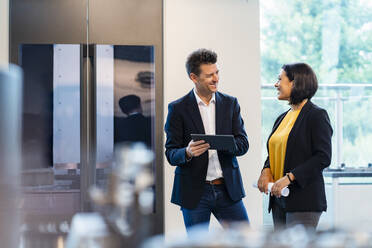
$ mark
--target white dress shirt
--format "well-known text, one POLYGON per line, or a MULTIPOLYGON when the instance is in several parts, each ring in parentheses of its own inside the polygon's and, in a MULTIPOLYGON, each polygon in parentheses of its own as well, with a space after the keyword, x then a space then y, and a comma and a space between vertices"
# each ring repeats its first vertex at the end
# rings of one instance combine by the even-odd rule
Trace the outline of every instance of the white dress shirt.
MULTIPOLYGON (((208 105, 203 102, 201 98, 197 94, 194 87, 194 93, 197 103, 201 116, 205 132, 205 134, 212 135, 216 134, 215 128, 216 130, 216 114, 215 116, 216 107, 215 94, 213 94, 211 99, 208 105)), ((208 168, 206 179, 208 181, 223 177, 221 166, 218 158, 218 154, 216 150, 208 150, 209 155, 209 159, 208 168)))

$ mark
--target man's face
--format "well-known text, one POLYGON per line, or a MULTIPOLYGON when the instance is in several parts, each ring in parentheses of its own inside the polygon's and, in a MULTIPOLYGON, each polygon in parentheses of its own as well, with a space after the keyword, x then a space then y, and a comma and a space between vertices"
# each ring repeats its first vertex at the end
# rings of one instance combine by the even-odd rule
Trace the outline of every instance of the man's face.
POLYGON ((203 64, 201 65, 200 66, 200 72, 199 76, 198 76, 193 73, 189 74, 191 79, 195 84, 196 89, 198 93, 204 95, 202 96, 207 96, 211 95, 216 92, 217 92, 218 83, 219 79, 219 74, 218 76, 219 71, 216 64, 203 64))

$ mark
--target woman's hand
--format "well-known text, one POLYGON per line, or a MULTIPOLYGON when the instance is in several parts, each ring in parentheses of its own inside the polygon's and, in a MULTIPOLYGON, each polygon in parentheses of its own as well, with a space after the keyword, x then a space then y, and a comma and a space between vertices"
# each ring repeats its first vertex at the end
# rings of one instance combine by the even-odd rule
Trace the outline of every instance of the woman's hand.
POLYGON ((291 183, 288 178, 289 177, 285 176, 276 181, 273 185, 271 189, 271 195, 273 195, 277 197, 281 197, 281 193, 282 189, 286 187, 291 183))
POLYGON ((258 189, 261 191, 259 192, 264 192, 266 195, 268 192, 268 184, 269 182, 273 182, 273 177, 270 168, 267 168, 263 169, 257 183, 258 189))

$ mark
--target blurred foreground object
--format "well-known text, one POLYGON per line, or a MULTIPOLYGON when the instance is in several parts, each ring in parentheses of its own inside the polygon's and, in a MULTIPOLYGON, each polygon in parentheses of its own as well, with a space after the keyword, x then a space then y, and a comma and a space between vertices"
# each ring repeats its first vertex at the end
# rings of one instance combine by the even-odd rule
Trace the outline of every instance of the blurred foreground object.
POLYGON ((66 247, 71 248, 81 248, 86 247, 103 248, 120 247, 120 238, 116 236, 111 234, 101 215, 97 213, 78 213, 73 217, 71 225, 71 229, 68 237, 66 247))
POLYGON ((21 158, 21 131, 22 97, 22 83, 23 77, 21 69, 13 64, 6 67, 0 67, 0 233, 1 247, 5 247, 9 248, 18 247, 20 233, 19 222, 20 215, 19 210, 20 190, 19 186, 21 158))
POLYGON ((76 248, 85 247, 86 243, 92 242, 97 248, 116 247, 137 247, 152 234, 151 229, 154 225, 154 219, 149 215, 153 212, 154 202, 154 195, 153 188, 154 182, 152 170, 152 162, 154 158, 153 152, 141 143, 129 143, 117 147, 115 151, 115 164, 113 172, 110 176, 109 184, 106 191, 97 187, 92 188, 90 192, 91 197, 96 206, 99 213, 85 214, 78 214, 74 216, 70 232, 67 243, 67 248, 76 248))
POLYGON ((275 232, 266 230, 255 230, 245 223, 236 223, 224 229, 211 229, 209 230, 201 225, 193 228, 188 236, 168 236, 165 241, 164 236, 157 236, 150 239, 142 245, 142 248, 199 248, 363 248, 372 247, 372 230, 371 225, 359 226, 355 226, 352 228, 344 228, 315 232, 310 229, 306 229, 303 225, 298 225, 275 232))

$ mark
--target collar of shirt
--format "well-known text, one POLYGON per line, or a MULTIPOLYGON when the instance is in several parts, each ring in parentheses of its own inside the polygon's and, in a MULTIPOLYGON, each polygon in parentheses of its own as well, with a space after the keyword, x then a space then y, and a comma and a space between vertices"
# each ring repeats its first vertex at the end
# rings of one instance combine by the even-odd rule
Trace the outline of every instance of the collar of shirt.
POLYGON ((207 106, 211 103, 215 103, 215 93, 212 94, 212 96, 211 100, 210 100, 208 105, 204 103, 202 99, 200 98, 196 92, 195 88, 194 87, 193 91, 198 105, 202 104, 206 106, 207 106))

